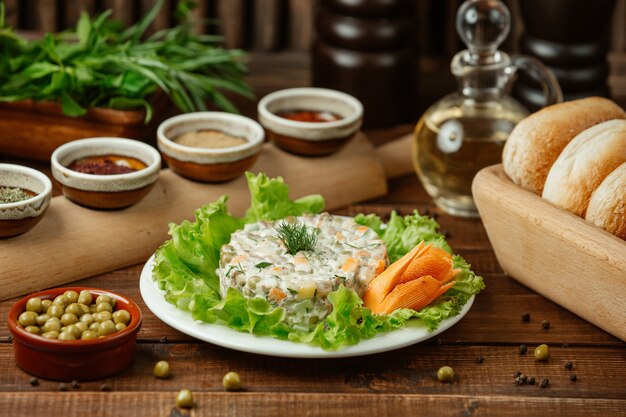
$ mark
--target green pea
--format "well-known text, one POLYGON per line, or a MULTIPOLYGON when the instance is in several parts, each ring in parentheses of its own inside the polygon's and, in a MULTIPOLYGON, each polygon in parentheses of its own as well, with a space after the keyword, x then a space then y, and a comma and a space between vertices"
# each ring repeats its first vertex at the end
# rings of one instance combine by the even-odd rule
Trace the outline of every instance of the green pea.
POLYGON ((80 315, 82 315, 86 314, 91 313, 89 306, 90 305, 84 304, 79 303, 78 305, 79 305, 81 312, 80 310, 80 315))
POLYGON ((60 318, 64 313, 64 307, 58 304, 53 304, 48 308, 47 313, 50 317, 55 317, 60 318))
POLYGON ((442 382, 452 382, 454 379, 455 375, 454 371, 451 367, 447 366, 443 366, 438 370, 437 374, 437 378, 442 382))
POLYGON ((89 307, 91 313, 95 313, 97 312, 96 309, 97 308, 96 304, 90 304, 89 307))
POLYGON ((102 302, 103 303, 98 303, 96 308, 96 312, 100 313, 101 312, 106 311, 110 313, 113 311, 111 304, 102 302))
POLYGON ((30 326, 25 327, 25 328, 26 331, 33 334, 40 334, 41 332, 41 331, 40 327, 32 325, 30 326))
POLYGON ((113 301, 111 297, 107 295, 99 295, 96 299, 96 305, 102 303, 106 303, 111 305, 111 306, 113 305, 113 301))
POLYGON ((91 314, 84 314, 79 318, 79 322, 82 322, 88 325, 89 327, 93 322, 94 324, 95 320, 91 314))
POLYGON ((115 327, 117 331, 121 331, 127 328, 126 324, 122 323, 115 323, 115 327))
POLYGON ((78 303, 73 303, 69 305, 68 305, 65 310, 65 313, 70 313, 76 315, 77 317, 81 315, 82 313, 82 309, 78 303))
POLYGON ((50 319, 50 316, 47 314, 42 314, 38 316, 36 320, 36 324, 39 326, 43 326, 48 319, 50 319))
POLYGON ((127 324, 129 323, 131 319, 130 314, 127 310, 122 309, 113 313, 113 319, 115 323, 122 323, 127 324))
POLYGON ((102 311, 98 313, 96 313, 96 318, 94 319, 98 322, 103 322, 108 321, 112 319, 112 316, 110 312, 106 311, 102 311))
POLYGON ((21 326, 25 328, 25 327, 34 325, 38 316, 36 312, 30 311, 26 311, 22 313, 21 313, 18 318, 18 322, 21 326))
POLYGON ((190 390, 187 389, 183 389, 177 394, 176 403, 178 407, 185 408, 192 408, 193 406, 193 396, 190 390))
POLYGON ((88 305, 92 303, 92 296, 90 292, 86 290, 82 290, 79 295, 78 299, 78 303, 84 304, 88 306, 88 305))
POLYGON ((78 321, 78 317, 74 314, 70 313, 66 313, 62 315, 61 320, 61 324, 65 326, 66 326, 77 323, 78 321))
POLYGON ((75 291, 71 290, 67 290, 63 295, 63 296, 68 304, 75 303, 78 301, 79 294, 75 291))
POLYGON ((76 340, 76 336, 71 332, 66 331, 62 331, 58 336, 58 339, 61 340, 76 340))
POLYGON ((550 351, 548 345, 544 344, 540 344, 542 345, 537 346, 534 351, 534 356, 536 360, 541 361, 546 361, 549 359, 550 355, 550 351))
POLYGON ((36 313, 40 313, 42 310, 42 301, 41 299, 37 297, 33 297, 28 300, 26 304, 26 310, 28 311, 32 311, 36 313))
POLYGON ((163 379, 168 378, 170 374, 170 367, 168 362, 166 361, 158 361, 155 365, 153 369, 153 373, 155 377, 163 379))
POLYGON ((110 320, 105 320, 107 321, 100 322, 98 328, 98 332, 99 336, 106 336, 112 334, 116 332, 115 324, 110 320))
POLYGON ((52 317, 44 323, 42 329, 44 333, 55 331, 55 332, 59 332, 61 329, 61 323, 59 319, 55 317, 52 317))
POLYGON ((48 299, 44 299, 46 300, 42 300, 42 311, 47 311, 48 308, 52 305, 52 301, 48 299))
POLYGON ((86 323, 82 322, 78 322, 73 325, 79 330, 80 334, 81 334, 86 331, 87 331, 88 327, 88 326, 86 323))
POLYGON ((93 323, 89 325, 89 330, 96 332, 97 332, 99 327, 99 323, 94 321, 93 323))
POLYGON ((91 330, 87 330, 81 334, 81 340, 94 339, 98 337, 98 333, 95 331, 91 330))
POLYGON ((53 305, 58 305, 63 307, 64 309, 67 304, 67 299, 62 295, 56 296, 53 302, 53 305))
POLYGON ((45 332, 40 336, 50 339, 57 339, 59 335, 59 332, 57 331, 51 331, 47 332, 45 332))
POLYGON ((79 338, 82 332, 73 324, 72 325, 68 325, 62 333, 65 332, 72 333, 75 338, 79 338))
POLYGON ((238 373, 234 372, 229 372, 223 376, 223 386, 226 390, 231 391, 240 390, 242 385, 241 380, 241 379, 238 373))

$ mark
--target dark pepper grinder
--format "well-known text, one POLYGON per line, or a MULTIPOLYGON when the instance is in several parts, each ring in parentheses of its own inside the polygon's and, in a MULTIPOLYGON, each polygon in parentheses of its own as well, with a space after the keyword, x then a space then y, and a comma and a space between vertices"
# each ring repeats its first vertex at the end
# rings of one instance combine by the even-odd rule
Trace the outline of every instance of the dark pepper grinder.
POLYGON ((315 19, 317 38, 312 48, 313 78, 314 86, 339 90, 357 97, 364 104, 364 126, 371 128, 386 127, 410 121, 415 112, 416 95, 414 77, 410 30, 413 2, 409 0, 322 0, 319 5, 315 19))
MULTIPOLYGON (((609 68, 606 57, 610 47, 610 24, 616 0, 524 0, 519 3, 525 31, 520 40, 520 48, 523 53, 539 59, 554 73, 562 89, 565 101, 590 96, 602 96, 609 97, 610 93, 607 83, 609 68)), ((515 96, 533 110, 545 105, 541 89, 533 79, 521 76, 515 88, 515 96)))

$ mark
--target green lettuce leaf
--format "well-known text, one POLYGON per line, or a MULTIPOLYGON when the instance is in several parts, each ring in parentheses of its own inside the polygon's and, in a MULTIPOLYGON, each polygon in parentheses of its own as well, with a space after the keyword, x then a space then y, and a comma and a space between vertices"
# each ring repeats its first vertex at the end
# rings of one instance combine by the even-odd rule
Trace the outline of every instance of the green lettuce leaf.
MULTIPOLYGON (((457 315, 472 295, 478 293, 484 286, 482 279, 472 272, 469 265, 460 256, 454 256, 454 266, 462 271, 455 278, 457 284, 433 303, 418 312, 408 309, 399 309, 388 315, 374 315, 364 304, 355 291, 342 286, 327 296, 333 307, 326 319, 311 328, 286 325, 284 309, 272 305, 262 298, 247 299, 237 290, 230 288, 223 300, 220 296, 218 278, 215 271, 219 267, 220 247, 229 242, 231 234, 246 224, 264 220, 278 220, 286 217, 319 212, 324 208, 324 199, 316 194, 293 201, 289 199, 289 188, 281 178, 269 178, 264 174, 255 175, 246 173, 252 202, 243 219, 228 214, 226 196, 195 211, 195 221, 183 221, 180 225, 170 224, 170 238, 156 251, 153 277, 163 291, 167 301, 190 313, 194 319, 210 323, 220 323, 237 330, 297 342, 312 343, 328 351, 355 344, 364 339, 405 326, 407 321, 417 317, 432 331, 444 320, 457 315)), ((438 230, 439 226, 435 221, 417 213, 403 217, 393 212, 386 226, 377 215, 359 215, 354 218, 358 223, 372 228, 386 243, 391 261, 398 259, 423 240, 438 246, 451 253, 451 249, 438 230)))
POLYGON ((385 228, 382 227, 382 220, 377 216, 373 214, 365 216, 360 214, 355 217, 355 221, 359 224, 367 226, 377 232, 387 245, 388 255, 392 263, 398 260, 423 240, 427 244, 431 243, 451 253, 453 252, 442 234, 438 233, 439 226, 436 221, 426 216, 420 216, 416 210, 414 214, 403 217, 392 211, 390 219, 385 228))
POLYGON ((157 251, 155 255, 155 265, 153 271, 153 277, 161 290, 165 291, 165 297, 167 301, 186 311, 190 310, 189 305, 193 298, 203 297, 210 306, 220 301, 218 277, 215 272, 218 266, 221 246, 229 242, 232 233, 243 226, 243 221, 228 214, 226 205, 227 197, 222 197, 215 202, 204 206, 195 211, 195 222, 184 221, 179 225, 171 224, 169 233, 173 238, 165 242, 157 251))
POLYGON ((250 191, 251 201, 250 207, 247 211, 244 219, 246 223, 254 223, 261 220, 279 220, 289 216, 297 216, 307 213, 318 213, 322 211, 324 207, 324 198, 320 195, 310 195, 293 201, 288 198, 289 188, 284 182, 281 177, 275 178, 269 178, 263 173, 256 175, 248 172, 246 175, 250 191))

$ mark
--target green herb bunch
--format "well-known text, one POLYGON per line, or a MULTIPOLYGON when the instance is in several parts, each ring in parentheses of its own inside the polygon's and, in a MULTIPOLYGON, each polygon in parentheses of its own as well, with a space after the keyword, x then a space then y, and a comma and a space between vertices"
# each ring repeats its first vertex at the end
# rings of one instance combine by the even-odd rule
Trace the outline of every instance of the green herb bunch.
POLYGON ((282 221, 275 226, 275 230, 277 231, 279 237, 285 246, 289 254, 294 255, 301 251, 310 251, 314 249, 318 239, 316 229, 310 230, 305 224, 297 223, 289 223, 282 221))
POLYGON ((208 102, 226 111, 237 112, 235 107, 220 90, 233 92, 251 98, 251 91, 243 80, 246 67, 237 59, 244 54, 239 50, 228 50, 220 47, 221 37, 210 35, 197 35, 192 32, 193 23, 189 21, 189 3, 182 0, 177 13, 181 23, 175 27, 162 30, 142 40, 146 31, 163 5, 164 0, 159 0, 143 19, 127 29, 109 18, 111 11, 107 11, 92 19, 86 14, 82 14, 75 29, 57 34, 47 34, 39 40, 28 40, 18 35, 5 23, 4 3, 0 0, 0 101, 9 102, 27 99, 60 101, 65 115, 82 116, 90 107, 106 107, 121 109, 145 107, 147 123, 152 117, 152 108, 148 99, 157 89, 162 90, 182 112, 206 110, 208 102))

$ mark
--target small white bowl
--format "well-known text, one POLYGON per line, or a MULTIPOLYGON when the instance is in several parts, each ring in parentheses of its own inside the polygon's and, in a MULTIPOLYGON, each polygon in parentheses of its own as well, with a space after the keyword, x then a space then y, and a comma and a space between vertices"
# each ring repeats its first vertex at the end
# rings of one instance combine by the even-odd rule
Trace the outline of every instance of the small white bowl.
POLYGON ((267 131, 269 138, 278 146, 290 152, 302 155, 325 155, 333 153, 343 146, 362 127, 363 107, 360 101, 352 96, 335 90, 319 88, 293 88, 274 92, 264 97, 258 104, 258 113, 259 121, 267 131), (327 122, 309 122, 295 121, 278 116, 277 113, 294 110, 331 112, 341 117, 339 120, 327 122))
POLYGON ((5 238, 19 235, 31 229, 40 221, 47 209, 51 200, 52 186, 51 182, 46 175, 34 169, 22 166, 10 164, 0 164, 0 187, 19 187, 37 194, 25 200, 13 203, 0 204, 0 238, 5 238))
POLYGON ((152 188, 158 177, 161 164, 161 158, 159 152, 152 147, 142 142, 129 139, 107 137, 83 139, 66 143, 55 150, 51 156, 52 172, 55 179, 61 184, 63 194, 69 199, 81 205, 92 208, 105 209, 117 209, 130 206, 141 200, 152 188), (146 168, 130 173, 110 175, 97 175, 78 172, 67 168, 71 163, 81 158, 105 155, 117 155, 135 158, 146 164, 146 168))
POLYGON ((221 112, 196 112, 175 116, 164 121, 157 129, 157 145, 169 167, 179 175, 195 180, 205 182, 221 182, 231 180, 241 175, 253 165, 261 151, 264 139, 264 130, 258 123, 249 118, 239 115, 221 112), (186 146, 175 142, 175 138, 185 133, 200 130, 218 130, 230 135, 245 138, 248 143, 226 148, 203 148, 186 146))

